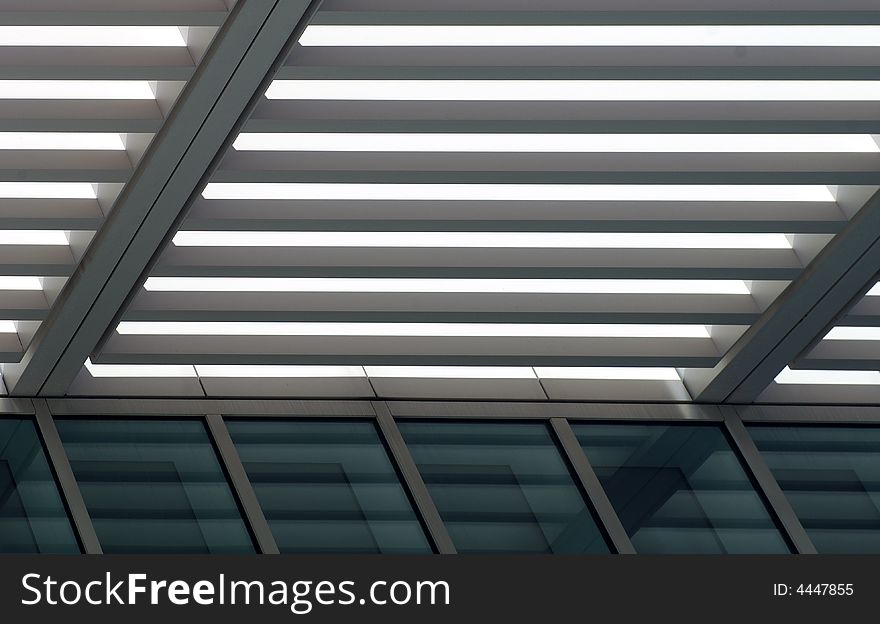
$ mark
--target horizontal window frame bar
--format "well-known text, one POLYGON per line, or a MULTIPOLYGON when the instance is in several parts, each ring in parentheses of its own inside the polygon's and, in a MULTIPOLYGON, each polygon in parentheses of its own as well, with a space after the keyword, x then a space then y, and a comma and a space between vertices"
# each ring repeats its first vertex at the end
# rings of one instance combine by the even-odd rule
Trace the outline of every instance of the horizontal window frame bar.
POLYGON ((29 399, 25 399, 8 397, 0 397, 0 417, 7 416, 11 417, 28 416, 33 416, 35 413, 34 405, 29 399))
MULTIPOLYGON (((428 419, 474 421, 497 420, 548 420, 552 418, 564 418, 574 421, 714 422, 719 423, 724 421, 715 404, 679 403, 644 403, 540 401, 385 400, 394 419, 428 419)), ((48 398, 47 404, 53 416, 66 418, 112 416, 139 418, 203 418, 209 414, 221 414, 226 418, 354 419, 375 420, 374 400, 365 399, 343 400, 325 399, 220 399, 118 398, 104 397, 100 398, 48 398)), ((841 425, 854 424, 880 424, 880 407, 852 405, 816 404, 807 405, 776 404, 772 405, 737 405, 738 412, 744 423, 811 424, 841 425)), ((0 418, 33 416, 35 412, 32 400, 25 398, 0 397, 0 418)))

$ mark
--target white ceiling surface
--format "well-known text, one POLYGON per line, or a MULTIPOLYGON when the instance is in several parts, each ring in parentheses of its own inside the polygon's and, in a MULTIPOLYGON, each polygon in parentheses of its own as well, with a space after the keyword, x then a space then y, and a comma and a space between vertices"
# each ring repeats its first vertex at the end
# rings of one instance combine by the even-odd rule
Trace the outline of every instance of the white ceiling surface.
MULTIPOLYGON (((70 395, 259 396, 688 401, 679 372, 712 367, 876 190, 880 155, 874 136, 860 128, 880 118, 880 47, 871 44, 873 31, 790 29, 780 14, 828 9, 825 3, 809 0, 774 2, 773 31, 757 29, 765 2, 673 0, 544 0, 539 9, 525 0, 326 0, 301 45, 297 47, 208 186, 123 316, 128 331, 112 331, 70 388, 70 395), (755 24, 684 30, 572 30, 614 10, 623 27, 636 12, 740 12, 755 24), (429 40, 371 38, 369 26, 434 26, 429 40), (353 46, 334 27, 359 27, 353 46), (705 328, 681 338, 683 326, 705 328)), ((14 321, 13 331, 0 332, 0 359, 16 361, 69 275, 232 4, 216 0, 82 0, 73 12, 66 1, 0 0, 14 26, 44 26, 44 31, 0 31, 0 288, 6 276, 38 277, 40 287, 0 289, 0 320, 14 321), (34 99, 20 99, 21 81, 46 80, 146 80, 151 95, 142 99, 63 99, 59 84, 34 99), (90 47, 82 32, 45 30, 65 23, 78 26, 179 27, 181 46, 170 31, 154 31, 162 45, 147 45, 151 32, 101 33, 90 47), (4 230, 65 232, 67 244, 8 244, 4 230), (53 190, 17 187, 20 181, 81 183, 86 186, 53 190), (122 141, 97 137, 37 133, 111 133, 122 141)), ((871 385, 773 384, 761 400, 871 400, 871 385)), ((871 361, 880 341, 824 341, 806 358, 871 361)), ((835 2, 835 15, 877 9, 875 0, 835 2)), ((850 314, 869 324, 878 298, 857 306, 850 314)))

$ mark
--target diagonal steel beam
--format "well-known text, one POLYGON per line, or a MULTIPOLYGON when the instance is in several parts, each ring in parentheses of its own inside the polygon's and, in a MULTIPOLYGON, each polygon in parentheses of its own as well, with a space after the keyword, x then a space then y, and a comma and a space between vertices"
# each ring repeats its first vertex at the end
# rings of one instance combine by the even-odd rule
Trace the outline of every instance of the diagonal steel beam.
POLYGON ((4 373, 10 394, 21 396, 62 396, 153 260, 176 229, 191 203, 197 198, 231 142, 320 5, 321 0, 246 0, 238 3, 214 39, 209 50, 117 200, 112 211, 35 336, 19 364, 6 367, 4 373))
POLYGON ((694 399, 701 402, 748 403, 754 401, 784 367, 824 336, 830 328, 873 284, 880 267, 880 191, 872 196, 842 231, 835 236, 822 251, 743 335, 707 375, 694 370, 685 373, 685 382, 694 399))
POLYGON ((769 467, 764 460, 742 420, 733 406, 721 406, 725 429, 745 462, 758 488, 763 494, 768 504, 778 519, 782 529, 788 537, 796 552, 800 554, 817 554, 816 548, 800 521, 769 467))

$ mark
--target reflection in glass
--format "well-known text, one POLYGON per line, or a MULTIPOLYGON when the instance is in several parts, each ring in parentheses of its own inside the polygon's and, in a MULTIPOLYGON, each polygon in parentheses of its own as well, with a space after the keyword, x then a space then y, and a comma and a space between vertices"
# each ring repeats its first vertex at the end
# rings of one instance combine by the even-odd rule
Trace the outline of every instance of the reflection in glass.
POLYGON ((253 553, 252 542, 203 423, 198 420, 182 421, 134 419, 130 420, 58 420, 57 426, 104 553, 253 553))
POLYGON ((400 422, 399 426, 445 524, 459 552, 468 553, 515 552, 532 553, 608 553, 608 546, 545 425, 532 423, 455 423, 400 422))
POLYGON ((393 466, 372 422, 265 421, 233 420, 227 426, 279 547, 282 552, 393 553, 430 553, 431 549, 393 466))
POLYGON ((32 420, 0 419, 0 553, 79 553, 79 548, 55 481, 32 420))
POLYGON ((591 424, 573 424, 575 433, 638 553, 786 553, 789 548, 721 429, 715 425, 591 424))
POLYGON ((796 426, 792 427, 758 426, 750 427, 749 431, 762 455, 817 549, 821 553, 862 554, 880 554, 880 428, 835 426, 796 426))

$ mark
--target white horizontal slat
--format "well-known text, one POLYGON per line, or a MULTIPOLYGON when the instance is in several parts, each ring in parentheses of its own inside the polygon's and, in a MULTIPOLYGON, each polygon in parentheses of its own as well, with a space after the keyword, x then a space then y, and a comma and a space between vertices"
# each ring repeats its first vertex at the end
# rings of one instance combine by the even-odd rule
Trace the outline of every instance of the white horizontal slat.
POLYGON ((102 362, 118 361, 144 362, 143 356, 153 363, 195 362, 199 363, 324 364, 365 364, 376 365, 413 363, 443 365, 454 363, 488 365, 564 365, 599 366, 617 365, 668 366, 712 366, 720 355, 718 347, 709 339, 684 339, 520 338, 400 338, 342 337, 274 337, 137 336, 113 334, 107 341, 101 354, 102 362), (333 361, 323 361, 323 356, 332 357, 333 361))
POLYGON ((880 385, 835 385, 817 384, 785 385, 773 383, 756 400, 760 403, 799 403, 842 404, 875 404, 880 402, 880 385))
POLYGON ((834 183, 837 171, 846 174, 864 173, 866 180, 880 167, 880 153, 762 153, 756 152, 724 153, 724 144, 718 144, 714 153, 612 153, 608 152, 584 153, 498 153, 465 151, 441 153, 427 151, 410 153, 386 152, 334 152, 312 151, 279 153, 275 152, 237 152, 229 155, 224 161, 222 177, 230 181, 258 181, 269 176, 260 175, 262 171, 283 172, 385 171, 468 172, 587 172, 595 178, 605 171, 612 175, 631 176, 636 183, 639 172, 658 175, 691 172, 716 178, 720 185, 726 180, 743 179, 748 183, 749 174, 757 184, 759 176, 770 176, 777 172, 780 182, 793 182, 794 175, 808 175, 815 172, 815 179, 834 183))
MULTIPOLYGON (((458 220, 465 221, 498 221, 491 227, 504 228, 503 221, 530 221, 533 228, 541 224, 551 229, 556 221, 582 222, 583 231, 611 231, 609 227, 631 228, 616 231, 654 231, 659 228, 675 228, 679 231, 711 231, 706 229, 682 229, 689 220, 708 227, 712 221, 724 224, 722 231, 733 231, 737 223, 782 221, 803 222, 841 222, 847 219, 835 202, 734 202, 720 201, 686 202, 619 201, 541 202, 541 211, 536 213, 534 202, 512 200, 503 202, 475 201, 444 202, 423 200, 395 201, 360 200, 356 202, 340 200, 205 200, 200 198, 194 204, 182 229, 212 229, 203 223, 213 219, 217 228, 225 221, 235 230, 235 221, 251 224, 251 228, 273 230, 273 222, 281 223, 299 220, 354 222, 360 223, 387 220, 426 221, 458 220), (615 222, 629 224, 618 226, 604 225, 615 222)), ((792 231, 781 227, 778 231, 792 231)))
MULTIPOLYGON (((647 120, 694 121, 776 121, 783 123, 799 120, 819 123, 823 120, 854 121, 876 119, 880 102, 805 101, 769 102, 583 102, 447 101, 432 101, 310 100, 263 100, 255 110, 255 119, 331 120, 356 119, 365 120, 422 120, 431 119, 476 120, 491 122, 510 120, 574 120, 587 121, 622 120, 640 122, 647 120)), ((774 131, 772 124, 767 131, 774 131)))
MULTIPOLYGON (((188 11, 212 11, 225 10, 229 8, 223 0, 126 0, 122 2, 118 0, 77 0, 75 12, 87 14, 91 12, 117 11, 126 12, 157 11, 167 12, 188 11)), ((4 0, 3 11, 10 11, 14 12, 23 11, 46 12, 50 15, 54 12, 71 12, 71 3, 67 0, 4 0)))
MULTIPOLYGON (((777 0, 770 5, 761 0, 713 0, 709 4, 704 0, 665 0, 661 4, 654 0, 591 0, 587 8, 592 11, 640 12, 645 11, 776 11, 828 11, 828 5, 822 0, 777 0)), ((323 11, 447 11, 536 11, 535 4, 529 0, 326 0, 322 7, 323 11)), ((540 11, 576 11, 585 9, 583 0, 544 0, 540 6, 540 11)), ((872 0, 841 0, 833 5, 836 11, 874 10, 876 6, 872 0)))
POLYGON ((299 42, 300 46, 349 47, 444 47, 455 46, 481 48, 552 47, 615 47, 619 48, 668 47, 821 47, 877 46, 878 27, 874 25, 853 24, 843 25, 756 24, 712 25, 687 24, 679 25, 646 25, 614 24, 592 25, 570 24, 497 25, 377 24, 309 24, 299 42))
POLYGON ((843 66, 872 67, 877 65, 877 52, 872 43, 869 47, 749 47, 744 55, 742 47, 664 47, 650 46, 628 47, 613 46, 563 47, 550 46, 546 47, 514 45, 494 47, 374 47, 353 46, 335 47, 302 47, 288 64, 306 67, 435 67, 452 66, 475 67, 483 66, 502 67, 559 67, 583 65, 593 67, 663 67, 667 66, 724 67, 839 67, 843 66))
MULTIPOLYGON (((416 275, 419 267, 483 267, 488 268, 509 267, 516 277, 529 277, 529 269, 585 267, 627 269, 640 267, 655 268, 736 268, 748 275, 748 269, 771 268, 803 268, 803 263, 792 250, 611 250, 481 249, 295 248, 217 248, 169 247, 162 260, 162 265, 182 267, 238 266, 247 267, 362 267, 365 276, 369 275, 371 267, 376 267, 375 276, 383 276, 380 267, 401 267, 416 275)), ((558 277, 571 277, 560 272, 558 277)), ((635 278, 639 275, 626 275, 635 278)))
POLYGON ((98 396, 102 395, 125 396, 167 396, 190 397, 204 397, 205 393, 197 378, 101 378, 91 376, 84 367, 72 384, 67 394, 71 396, 98 396))

